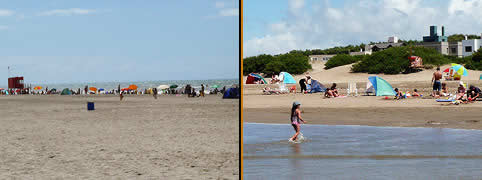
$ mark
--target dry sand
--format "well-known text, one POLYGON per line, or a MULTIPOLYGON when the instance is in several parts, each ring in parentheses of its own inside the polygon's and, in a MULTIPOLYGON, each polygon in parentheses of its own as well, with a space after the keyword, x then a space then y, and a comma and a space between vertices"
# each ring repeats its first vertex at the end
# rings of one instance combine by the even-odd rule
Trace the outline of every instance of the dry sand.
POLYGON ((238 179, 239 147, 239 100, 225 100, 218 96, 212 95, 205 98, 193 98, 170 96, 162 96, 155 100, 150 96, 127 96, 121 103, 118 96, 36 96, 27 95, 23 96, 0 96, 0 138, 0 179, 56 179, 119 179, 238 179), (95 111, 86 111, 86 101, 95 101, 95 111))
MULTIPOLYGON (((381 74, 377 75, 388 81, 393 87, 397 87, 403 91, 412 91, 415 87, 426 97, 397 100, 386 100, 381 97, 371 96, 365 96, 324 99, 321 93, 313 94, 304 94, 262 95, 262 88, 267 87, 275 88, 279 85, 243 85, 243 96, 243 122, 273 123, 289 123, 289 115, 292 102, 297 101, 302 102, 303 117, 311 123, 316 124, 345 125, 395 126, 406 127, 429 127, 475 129, 482 129, 482 100, 471 104, 452 105, 448 103, 439 103, 428 96, 431 92, 431 77, 434 70, 425 70, 421 72, 409 74, 387 75, 381 74)), ((332 82, 337 82, 340 93, 345 94, 349 82, 356 82, 359 95, 364 95, 367 78, 374 74, 360 73, 350 73, 350 65, 335 68, 328 70, 323 69, 324 63, 315 63, 309 73, 313 78, 318 80, 326 86, 330 86, 332 82)), ((469 76, 463 77, 463 81, 477 86, 482 87, 482 81, 477 80, 482 72, 469 70, 469 76)), ((456 91, 458 81, 447 81, 450 92, 456 91)), ((294 77, 297 82, 303 75, 299 75, 294 77)), ((442 70, 447 67, 443 65, 442 70)), ((299 93, 299 85, 297 87, 299 93)))

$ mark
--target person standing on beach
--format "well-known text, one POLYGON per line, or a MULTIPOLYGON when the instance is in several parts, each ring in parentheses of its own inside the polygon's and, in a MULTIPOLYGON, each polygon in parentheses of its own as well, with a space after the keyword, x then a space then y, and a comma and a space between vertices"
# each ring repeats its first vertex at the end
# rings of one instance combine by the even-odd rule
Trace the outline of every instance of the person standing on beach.
POLYGON ((87 84, 84 89, 84 94, 87 94, 88 88, 87 84))
POLYGON ((124 97, 122 92, 119 92, 120 100, 121 102, 123 100, 123 96, 124 97))
POLYGON ((433 97, 437 97, 440 96, 441 85, 442 73, 440 71, 440 67, 437 67, 437 71, 433 73, 432 81, 433 87, 433 91, 432 95, 433 97))
POLYGON ((153 88, 153 95, 155 99, 157 99, 157 95, 158 93, 157 88, 153 88))
POLYGON ((121 93, 120 84, 118 84, 118 87, 117 92, 120 93, 121 93))
POLYGON ((301 93, 306 93, 307 90, 306 85, 306 80, 307 79, 303 78, 299 80, 300 87, 301 89, 301 93))
POLYGON ((201 84, 201 89, 200 96, 204 97, 204 86, 205 85, 201 84))
POLYGON ((300 126, 301 122, 306 123, 301 117, 301 113, 300 109, 301 103, 300 103, 297 101, 295 101, 292 106, 290 120, 291 120, 291 124, 293 127, 296 133, 291 137, 289 141, 296 141, 300 132, 300 126))

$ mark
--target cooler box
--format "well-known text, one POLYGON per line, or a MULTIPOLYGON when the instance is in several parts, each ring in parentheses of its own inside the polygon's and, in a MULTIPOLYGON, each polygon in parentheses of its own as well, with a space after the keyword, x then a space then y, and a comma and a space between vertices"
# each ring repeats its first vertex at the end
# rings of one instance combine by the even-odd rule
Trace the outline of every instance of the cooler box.
POLYGON ((87 110, 95 110, 94 103, 95 102, 87 102, 87 110))

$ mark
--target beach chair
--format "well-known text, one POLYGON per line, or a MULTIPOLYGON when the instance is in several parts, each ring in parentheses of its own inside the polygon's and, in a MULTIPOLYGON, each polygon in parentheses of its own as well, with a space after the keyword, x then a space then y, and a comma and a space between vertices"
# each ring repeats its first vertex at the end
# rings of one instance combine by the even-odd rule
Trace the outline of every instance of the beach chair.
POLYGON ((294 85, 290 87, 290 94, 291 92, 296 93, 296 85, 294 85))
POLYGON ((347 96, 352 95, 350 94, 354 94, 354 96, 358 96, 358 92, 357 90, 356 83, 350 82, 352 83, 349 83, 347 91, 347 96))
POLYGON ((375 90, 373 86, 370 82, 367 82, 366 87, 366 92, 365 90, 366 95, 370 95, 370 93, 375 93, 375 90))
POLYGON ((287 86, 283 83, 279 84, 279 91, 282 93, 289 93, 290 92, 288 88, 285 87, 287 86))

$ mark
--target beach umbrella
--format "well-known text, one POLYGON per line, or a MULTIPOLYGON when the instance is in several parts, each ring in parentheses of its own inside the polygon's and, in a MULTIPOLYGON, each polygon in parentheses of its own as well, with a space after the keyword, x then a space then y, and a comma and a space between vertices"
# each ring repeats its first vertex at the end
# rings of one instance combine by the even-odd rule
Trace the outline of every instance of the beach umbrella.
POLYGON ((44 89, 40 86, 36 86, 35 88, 34 86, 34 90, 39 90, 44 89))
POLYGON ((97 89, 100 91, 104 91, 104 88, 99 88, 101 89, 97 89))
POLYGON ((130 89, 128 88, 122 88, 121 91, 128 91, 130 89))
POLYGON ((220 86, 216 85, 214 85, 210 87, 214 88, 218 88, 220 86))
POLYGON ((133 85, 129 85, 128 89, 133 90, 135 90, 139 87, 137 85, 131 84, 133 85))
POLYGON ((0 92, 2 90, 4 90, 4 88, 0 88, 0 92))
POLYGON ((97 89, 96 87, 90 87, 89 90, 94 91, 94 92, 98 90, 97 89))
POLYGON ((170 88, 177 88, 179 86, 177 85, 173 84, 175 85, 171 85, 170 88))
POLYGON ((171 86, 167 85, 160 85, 156 88, 159 89, 167 89, 171 86))
POLYGON ((467 69, 463 66, 459 64, 452 63, 452 67, 451 68, 458 74, 463 76, 467 76, 468 74, 467 69))

